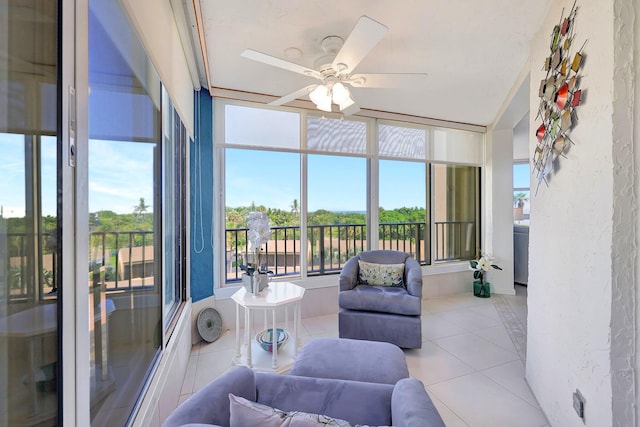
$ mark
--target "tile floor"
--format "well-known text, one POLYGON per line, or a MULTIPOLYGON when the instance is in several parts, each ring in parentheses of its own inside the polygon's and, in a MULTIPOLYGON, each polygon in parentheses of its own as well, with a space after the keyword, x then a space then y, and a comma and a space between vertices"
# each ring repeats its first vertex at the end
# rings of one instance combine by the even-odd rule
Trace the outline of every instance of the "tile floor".
MULTIPOLYGON (((477 298, 470 294, 462 294, 425 300, 423 306, 423 344, 421 349, 405 351, 410 374, 423 382, 447 426, 518 427, 532 426, 539 427, 550 426, 524 379, 524 364, 512 341, 509 325, 504 324, 501 316, 495 306, 501 297, 513 311, 515 321, 524 322, 526 331, 526 288, 521 286, 516 297, 496 296, 489 299, 477 298)), ((182 387, 180 402, 231 368, 230 361, 234 353, 235 333, 228 329, 218 341, 210 344, 203 343, 193 346, 188 368, 182 387)), ((302 341, 315 337, 338 337, 337 314, 302 319, 302 341)))

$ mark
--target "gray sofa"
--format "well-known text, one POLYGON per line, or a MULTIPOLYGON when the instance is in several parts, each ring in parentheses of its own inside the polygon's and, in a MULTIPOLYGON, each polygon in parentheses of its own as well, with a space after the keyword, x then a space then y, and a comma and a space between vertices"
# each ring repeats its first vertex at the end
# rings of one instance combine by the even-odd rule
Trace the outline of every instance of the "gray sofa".
POLYGON ((344 338, 389 342, 403 348, 421 348, 422 338, 421 329, 422 271, 419 263, 404 252, 387 250, 374 250, 362 252, 348 260, 341 271, 339 282, 339 337, 344 338), (376 264, 405 264, 403 286, 374 286, 359 282, 359 260, 376 264))
POLYGON ((401 379, 395 385, 356 381, 263 373, 254 373, 251 369, 244 367, 236 367, 200 390, 179 406, 163 423, 163 427, 194 426, 230 426, 230 411, 229 394, 285 411, 301 411, 314 414, 320 414, 354 423, 374 426, 419 427, 443 427, 444 423, 419 380, 412 378, 401 379))

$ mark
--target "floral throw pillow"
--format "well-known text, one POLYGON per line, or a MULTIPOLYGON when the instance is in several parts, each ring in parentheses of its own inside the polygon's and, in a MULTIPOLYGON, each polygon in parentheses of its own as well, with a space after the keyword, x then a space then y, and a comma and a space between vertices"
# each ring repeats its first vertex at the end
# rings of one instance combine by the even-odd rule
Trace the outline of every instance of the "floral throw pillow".
POLYGON ((369 285, 393 287, 403 287, 404 285, 403 279, 404 273, 404 264, 385 264, 369 263, 358 259, 359 267, 359 283, 369 285))
POLYGON ((230 427, 245 427, 250 426, 273 427, 352 427, 351 424, 343 420, 333 418, 323 415, 312 414, 298 411, 286 412, 255 402, 234 395, 229 393, 230 407, 230 427))

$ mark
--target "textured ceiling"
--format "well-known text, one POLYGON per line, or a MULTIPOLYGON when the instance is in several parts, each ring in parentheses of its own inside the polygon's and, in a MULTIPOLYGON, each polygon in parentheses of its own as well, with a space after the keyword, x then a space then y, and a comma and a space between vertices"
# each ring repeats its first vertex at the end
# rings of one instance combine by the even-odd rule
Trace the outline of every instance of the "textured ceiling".
POLYGON ((538 30, 551 0, 486 0, 481 2, 470 0, 393 0, 323 0, 244 0, 226 1, 200 0, 210 84, 214 87, 252 92, 280 97, 317 81, 311 78, 259 63, 239 56, 244 49, 250 48, 312 68, 314 60, 323 54, 319 43, 325 36, 336 35, 346 39, 360 15, 366 15, 387 26, 389 30, 381 41, 359 65, 355 72, 368 73, 427 73, 424 83, 410 89, 387 89, 353 88, 353 97, 362 108, 379 110, 473 124, 486 125, 492 122, 528 59, 530 40, 538 30), (285 57, 285 50, 289 47, 300 49, 304 55, 295 59, 285 57))

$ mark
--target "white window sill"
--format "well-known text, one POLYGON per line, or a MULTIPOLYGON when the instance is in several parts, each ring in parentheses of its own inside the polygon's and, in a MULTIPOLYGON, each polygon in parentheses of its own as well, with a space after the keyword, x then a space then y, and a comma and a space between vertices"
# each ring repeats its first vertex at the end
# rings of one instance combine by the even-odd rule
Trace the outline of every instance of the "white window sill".
MULTIPOLYGON (((315 289, 338 286, 339 278, 339 274, 332 274, 330 275, 310 277, 305 279, 295 278, 274 280, 274 282, 285 281, 293 283, 308 289, 315 289)), ((460 261, 458 262, 451 262, 425 266, 422 266, 423 276, 429 276, 462 272, 468 272, 469 268, 469 261, 460 261)), ((215 289, 215 297, 218 301, 230 298, 242 285, 231 285, 215 289)))

